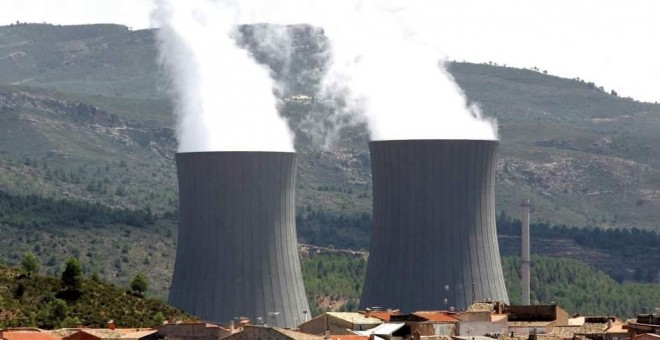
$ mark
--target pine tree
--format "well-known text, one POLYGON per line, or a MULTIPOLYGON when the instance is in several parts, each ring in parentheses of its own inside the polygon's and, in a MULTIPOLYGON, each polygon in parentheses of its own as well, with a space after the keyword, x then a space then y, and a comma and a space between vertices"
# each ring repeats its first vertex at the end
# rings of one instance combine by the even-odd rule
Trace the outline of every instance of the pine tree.
POLYGON ((72 256, 68 258, 65 264, 65 268, 61 275, 61 281, 66 290, 72 292, 77 293, 81 292, 82 288, 83 279, 81 267, 78 259, 72 256))
POLYGON ((34 274, 38 272, 41 266, 40 262, 36 255, 31 252, 25 252, 21 260, 21 266, 27 277, 31 277, 33 273, 34 274))
POLYGON ((143 296, 146 292, 148 288, 148 282, 147 280, 142 273, 137 273, 131 282, 130 285, 131 290, 137 295, 139 296, 143 296))

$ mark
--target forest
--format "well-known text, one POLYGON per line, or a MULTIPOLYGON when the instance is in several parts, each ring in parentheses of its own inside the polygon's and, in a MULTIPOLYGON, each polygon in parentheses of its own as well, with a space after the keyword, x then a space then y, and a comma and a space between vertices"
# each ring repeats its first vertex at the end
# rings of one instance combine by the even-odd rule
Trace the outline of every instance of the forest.
MULTIPOLYGON (((310 207, 299 209, 296 220, 301 242, 330 248, 327 253, 310 254, 302 259, 303 274, 313 314, 326 310, 356 310, 368 260, 360 252, 352 255, 332 251, 332 248, 366 250, 372 221, 370 215, 364 213, 351 215, 317 210, 310 207)), ((572 312, 584 314, 613 314, 628 317, 660 305, 660 284, 633 283, 617 279, 578 260, 535 255, 533 259, 532 272, 532 300, 541 303, 556 302, 572 312)), ((54 232, 62 228, 101 228, 116 224, 139 228, 159 228, 159 223, 166 221, 171 223, 177 219, 176 211, 158 215, 146 210, 113 209, 100 204, 75 200, 60 200, 30 195, 26 196, 13 195, 0 191, 0 223, 24 230, 37 229, 54 232)), ((628 256, 642 249, 656 249, 660 243, 660 236, 655 233, 638 229, 604 229, 588 227, 581 228, 535 222, 532 226, 532 239, 568 238, 585 247, 628 256), (636 246, 621 248, 622 243, 636 246)), ((519 258, 510 254, 502 258, 504 271, 511 303, 519 302, 519 258)), ((496 220, 500 235, 518 236, 520 232, 520 222, 501 212, 496 220)), ((142 261, 146 256, 132 258, 125 257, 125 261, 142 261)), ((56 270, 57 264, 49 260, 49 272, 56 270)), ((630 271, 635 271, 635 267, 631 264, 630 271)), ((640 277, 639 283, 647 279, 640 277)))
POLYGON ((114 209, 101 204, 77 200, 66 200, 49 198, 33 195, 12 195, 0 190, 0 222, 17 227, 30 227, 42 229, 65 227, 78 227, 82 228, 101 227, 111 224, 122 224, 140 228, 154 224, 155 218, 150 209, 140 210, 114 209))
MULTIPOLYGON (((619 283, 604 273, 574 259, 532 256, 531 301, 535 304, 543 304, 556 303, 572 314, 589 315, 615 315, 622 318, 631 318, 640 313, 649 313, 656 306, 660 306, 660 286, 653 284, 629 283, 619 283)), ((303 260, 302 266, 307 292, 314 314, 339 306, 339 310, 356 310, 366 269, 366 261, 363 257, 332 254, 318 254, 303 260)), ((521 302, 520 277, 519 273, 520 257, 503 257, 502 262, 510 303, 515 304, 521 302)))

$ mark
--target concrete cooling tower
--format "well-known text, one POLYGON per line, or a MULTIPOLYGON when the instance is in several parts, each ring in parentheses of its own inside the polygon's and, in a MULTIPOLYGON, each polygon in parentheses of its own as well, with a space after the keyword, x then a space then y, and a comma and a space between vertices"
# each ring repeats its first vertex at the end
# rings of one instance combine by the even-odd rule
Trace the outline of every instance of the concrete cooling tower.
POLYGON ((476 300, 490 299, 508 302, 501 264, 496 230, 494 193, 497 141, 477 140, 394 140, 370 142, 373 189, 373 226, 366 278, 360 304, 362 309, 374 306, 399 308, 403 312, 430 310, 464 309, 476 300))
POLYGON ((249 317, 252 322, 284 327, 293 327, 303 322, 309 308, 301 273, 296 237, 294 201, 296 154, 284 152, 194 152, 176 154, 180 198, 178 246, 169 303, 209 322, 225 324, 238 317, 249 317))

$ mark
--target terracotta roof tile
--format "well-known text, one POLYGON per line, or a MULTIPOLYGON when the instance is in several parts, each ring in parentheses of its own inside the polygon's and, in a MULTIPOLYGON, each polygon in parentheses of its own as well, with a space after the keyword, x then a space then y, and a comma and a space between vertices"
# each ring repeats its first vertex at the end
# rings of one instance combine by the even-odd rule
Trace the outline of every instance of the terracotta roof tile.
POLYGON ((7 340, 61 340, 61 338, 55 336, 48 333, 37 331, 4 331, 2 334, 3 338, 7 340))
POLYGON ((455 322, 453 323, 459 322, 459 320, 442 312, 415 312, 411 314, 421 317, 430 321, 443 322, 455 322))
POLYGON ((386 322, 390 321, 391 314, 392 315, 397 315, 395 313, 387 311, 371 311, 370 314, 371 317, 374 317, 382 320, 386 322))

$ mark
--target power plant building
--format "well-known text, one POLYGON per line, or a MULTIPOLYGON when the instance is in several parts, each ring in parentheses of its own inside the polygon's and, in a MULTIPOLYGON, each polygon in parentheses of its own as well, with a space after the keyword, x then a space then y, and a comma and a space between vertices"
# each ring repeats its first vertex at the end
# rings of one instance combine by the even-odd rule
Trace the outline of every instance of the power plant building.
POLYGON ((241 317, 248 317, 256 324, 263 323, 270 326, 293 327, 305 321, 309 308, 302 277, 296 239, 294 202, 296 154, 287 152, 193 152, 176 154, 180 202, 178 247, 169 301, 172 305, 209 322, 224 324, 241 317))
POLYGON ((366 278, 360 304, 361 309, 376 306, 398 308, 403 312, 457 308, 461 310, 478 300, 508 301, 502 270, 496 232, 494 186, 498 142, 489 140, 392 140, 370 142, 373 189, 373 226, 366 278))

